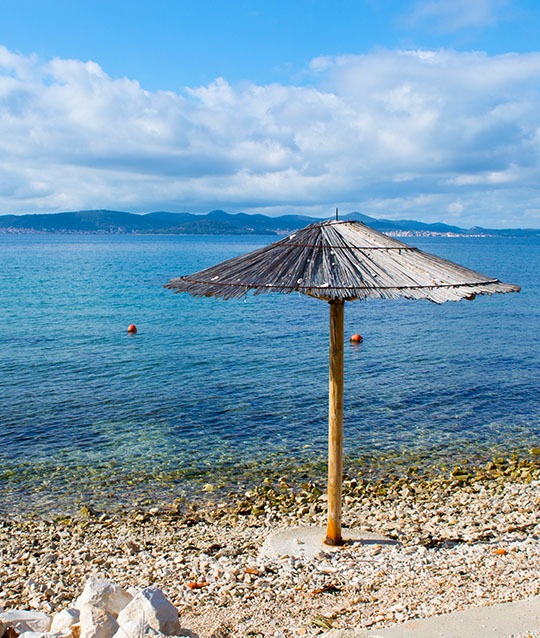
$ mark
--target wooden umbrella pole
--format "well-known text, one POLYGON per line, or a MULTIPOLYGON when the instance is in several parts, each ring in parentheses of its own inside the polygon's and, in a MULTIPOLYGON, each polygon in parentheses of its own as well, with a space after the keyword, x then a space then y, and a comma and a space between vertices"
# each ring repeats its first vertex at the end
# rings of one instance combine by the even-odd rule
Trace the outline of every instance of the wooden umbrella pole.
POLYGON ((330 311, 330 341, 329 364, 329 438, 328 461, 328 525, 325 543, 333 546, 342 545, 343 541, 341 533, 342 488, 343 458, 343 396, 344 374, 344 301, 329 301, 330 311))

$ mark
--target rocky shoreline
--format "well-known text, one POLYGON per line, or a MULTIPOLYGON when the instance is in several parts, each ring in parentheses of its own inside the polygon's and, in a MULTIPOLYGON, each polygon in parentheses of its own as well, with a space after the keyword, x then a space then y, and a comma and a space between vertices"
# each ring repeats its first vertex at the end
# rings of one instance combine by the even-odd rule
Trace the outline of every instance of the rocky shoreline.
POLYGON ((350 475, 344 483, 344 525, 382 534, 400 543, 347 546, 335 553, 321 552, 310 560, 285 556, 271 559, 260 556, 259 550, 270 531, 294 525, 323 525, 325 517, 325 499, 321 487, 311 483, 290 483, 285 478, 263 482, 253 489, 203 507, 174 503, 166 507, 109 513, 83 506, 77 516, 49 518, 31 515, 0 520, 0 608, 37 610, 52 615, 67 607, 80 595, 90 575, 97 574, 127 588, 159 587, 178 610, 181 626, 200 638, 225 638, 229 636, 261 636, 284 637, 321 635, 333 628, 371 628, 461 609, 526 598, 540 592, 540 467, 535 449, 528 459, 495 459, 483 467, 460 466, 445 474, 426 477, 414 466, 403 476, 370 482, 350 475))

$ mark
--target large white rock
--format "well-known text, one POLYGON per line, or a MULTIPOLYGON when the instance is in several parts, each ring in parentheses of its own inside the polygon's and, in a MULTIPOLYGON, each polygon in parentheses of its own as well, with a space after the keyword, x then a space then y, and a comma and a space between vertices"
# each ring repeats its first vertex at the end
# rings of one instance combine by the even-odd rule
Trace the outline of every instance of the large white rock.
POLYGON ((380 636, 373 635, 363 630, 347 630, 335 629, 323 634, 322 638, 369 638, 371 635, 371 638, 380 638, 380 636))
POLYGON ((135 619, 124 623, 120 626, 113 638, 137 638, 140 636, 144 636, 144 622, 138 619, 135 619))
POLYGON ((83 605, 80 610, 80 638, 112 638, 117 631, 119 626, 113 615, 104 609, 88 605, 83 605))
POLYGON ((158 631, 167 636, 176 636, 181 635, 181 630, 177 610, 168 600, 160 589, 155 587, 149 587, 140 591, 133 599, 120 613, 118 617, 118 623, 122 629, 129 624, 129 628, 134 627, 133 621, 136 621, 141 632, 147 632, 150 628, 158 631))
POLYGON ((74 607, 80 610, 84 606, 96 607, 107 611, 115 617, 117 617, 121 610, 131 601, 133 597, 121 587, 112 581, 94 576, 90 576, 81 595, 77 598, 74 607))
POLYGON ((169 636, 156 629, 147 626, 145 622, 138 620, 134 620, 123 624, 112 638, 194 638, 198 638, 197 635, 186 629, 181 629, 179 635, 175 636, 169 636))
POLYGON ((44 613, 35 611, 19 610, 11 610, 0 613, 0 625, 4 624, 4 630, 11 626, 15 628, 21 633, 30 631, 39 632, 45 632, 49 631, 51 624, 51 617, 44 613))
POLYGON ((78 609, 67 608, 59 612, 53 616, 50 631, 52 633, 60 633, 68 629, 79 622, 80 617, 80 613, 78 609))
POLYGON ((164 634, 148 626, 148 624, 143 619, 135 619, 122 624, 113 638, 139 638, 143 637, 146 638, 150 636, 154 637, 164 637, 164 634))

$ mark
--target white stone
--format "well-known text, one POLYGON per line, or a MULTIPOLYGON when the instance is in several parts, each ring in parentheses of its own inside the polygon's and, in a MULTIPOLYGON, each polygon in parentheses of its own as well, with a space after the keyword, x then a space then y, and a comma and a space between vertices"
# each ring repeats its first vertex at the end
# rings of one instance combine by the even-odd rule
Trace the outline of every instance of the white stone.
POLYGON ((145 623, 140 619, 136 619, 125 622, 124 621, 112 638, 139 638, 139 636, 143 636, 145 632, 145 623))
POLYGON ((150 636, 162 637, 166 635, 148 626, 148 624, 142 619, 138 618, 122 624, 113 638, 138 638, 150 636))
POLYGON ((116 618, 122 609, 132 600, 132 596, 117 584, 109 580, 100 578, 96 576, 90 576, 81 595, 77 599, 74 606, 79 610, 84 606, 90 606, 99 608, 105 610, 111 614, 116 618))
POLYGON ((132 623, 128 623, 128 628, 126 632, 123 625, 113 637, 114 638, 199 638, 198 634, 196 634, 186 629, 181 629, 179 634, 174 636, 170 636, 152 628, 145 628, 134 620, 132 623), (136 633, 138 629, 139 633, 136 633))
POLYGON ((30 631, 39 632, 45 632, 49 631, 51 624, 51 617, 44 613, 35 611, 21 610, 10 610, 0 614, 0 621, 6 629, 10 626, 12 626, 19 630, 21 633, 30 631))
MULTIPOLYGON (((148 626, 145 622, 140 619, 136 619, 121 625, 113 638, 167 638, 168 635, 163 633, 160 631, 148 626)), ((180 630, 181 634, 171 638, 189 637, 193 638, 197 638, 197 636, 188 630, 180 630)))
POLYGON ((80 613, 78 609, 67 608, 59 612, 53 616, 52 623, 50 629, 51 633, 58 633, 70 628, 70 627, 79 622, 80 617, 80 613))
MULTIPOLYGON (((323 634, 322 638, 368 638, 369 634, 363 630, 341 630, 335 629, 323 634)), ((373 636, 370 638, 377 638, 377 636, 373 636)))
POLYGON ((83 605, 80 610, 80 625, 81 627, 80 638, 112 638, 118 629, 118 623, 112 614, 105 610, 100 608, 88 605, 83 605))
POLYGON ((144 624, 145 630, 151 628, 161 632, 167 636, 175 636, 180 635, 180 626, 177 609, 168 600, 160 589, 155 587, 148 587, 139 592, 127 606, 122 611, 118 617, 118 623, 122 628, 126 624, 136 620, 144 624))

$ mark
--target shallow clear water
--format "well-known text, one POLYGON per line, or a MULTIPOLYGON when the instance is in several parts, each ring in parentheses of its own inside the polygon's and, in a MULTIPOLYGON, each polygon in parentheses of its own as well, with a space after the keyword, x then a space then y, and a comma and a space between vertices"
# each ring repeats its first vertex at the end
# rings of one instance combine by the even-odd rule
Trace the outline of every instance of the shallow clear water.
MULTIPOLYGON (((268 237, 235 237, 22 235, 0 237, 0 475, 3 485, 0 506, 66 510, 81 500, 104 504, 139 502, 141 498, 166 499, 197 492, 203 483, 248 483, 271 471, 322 473, 326 456, 328 304, 299 295, 258 295, 236 302, 178 296, 162 287, 171 277, 189 273, 268 243, 268 237), (127 335, 127 324, 134 322, 140 331, 134 336, 127 335)), ((540 238, 414 238, 413 245, 522 287, 521 293, 440 305, 408 301, 355 302, 346 305, 346 335, 358 332, 365 337, 361 346, 346 345, 345 432, 347 461, 367 468, 383 462, 454 463, 465 457, 479 458, 540 445, 540 285, 538 279, 540 238)))

